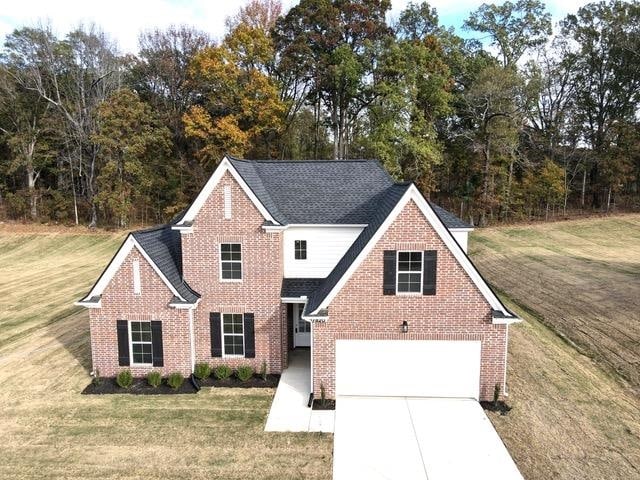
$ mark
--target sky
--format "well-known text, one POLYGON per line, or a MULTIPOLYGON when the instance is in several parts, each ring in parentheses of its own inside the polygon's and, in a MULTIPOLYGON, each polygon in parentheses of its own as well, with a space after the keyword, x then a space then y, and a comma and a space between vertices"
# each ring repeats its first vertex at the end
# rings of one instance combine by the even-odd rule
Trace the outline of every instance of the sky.
MULTIPOLYGON (((227 17, 235 13, 247 0, 110 0, 106 1, 84 0, 4 0, 0 6, 0 42, 4 42, 4 37, 16 28, 23 26, 34 26, 39 23, 49 23, 57 34, 61 36, 80 24, 96 23, 116 41, 123 52, 132 53, 137 52, 137 39, 140 31, 157 27, 185 24, 192 25, 211 34, 213 38, 220 39, 224 34, 224 22, 227 17)), ((482 4, 484 0, 430 0, 430 4, 437 9, 442 24, 455 27, 461 34, 460 28, 470 12, 476 9, 482 4)), ((574 12, 589 1, 583 0, 547 0, 547 8, 552 14, 554 23, 561 19, 568 13, 574 12)), ((392 0, 391 17, 395 18, 410 0, 392 0)), ((298 0, 282 0, 285 10, 296 4, 298 0)), ((473 33, 466 32, 464 37, 474 37, 473 33)), ((499 0, 493 3, 503 3, 499 0)), ((413 0, 418 4, 420 0, 413 0)))

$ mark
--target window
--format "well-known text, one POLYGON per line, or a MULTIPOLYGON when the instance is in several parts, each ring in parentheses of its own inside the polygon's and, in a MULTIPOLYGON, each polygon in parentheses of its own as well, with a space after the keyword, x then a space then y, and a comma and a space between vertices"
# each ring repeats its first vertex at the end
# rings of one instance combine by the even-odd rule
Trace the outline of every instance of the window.
POLYGON ((132 262, 133 276, 133 284, 134 294, 140 296, 141 292, 140 265, 139 260, 135 260, 132 262))
POLYGON ((423 252, 417 251, 419 252, 398 252, 397 277, 397 293, 421 293, 422 287, 422 259, 423 252))
POLYGON ((227 219, 231 219, 231 188, 229 185, 225 185, 224 188, 224 218, 227 219))
POLYGON ((149 365, 153 363, 152 346, 151 322, 138 322, 132 321, 130 324, 130 337, 132 360, 132 364, 144 364, 149 365))
POLYGON ((242 280, 242 265, 241 244, 230 244, 221 244, 221 279, 225 281, 238 281, 242 280))
POLYGON ((307 258, 307 241, 305 240, 295 240, 294 244, 295 258, 297 260, 302 260, 307 258))
POLYGON ((243 316, 242 314, 223 314, 222 328, 223 330, 223 351, 225 356, 244 356, 244 339, 243 316))

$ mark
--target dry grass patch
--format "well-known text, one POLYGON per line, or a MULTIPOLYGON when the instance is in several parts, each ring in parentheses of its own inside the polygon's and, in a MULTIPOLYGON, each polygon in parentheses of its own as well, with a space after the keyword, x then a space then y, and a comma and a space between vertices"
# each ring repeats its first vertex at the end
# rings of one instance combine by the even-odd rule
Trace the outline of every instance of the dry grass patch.
POLYGON ((542 321, 563 335, 606 368, 617 373, 640 391, 640 263, 640 215, 627 215, 618 217, 571 221, 539 225, 483 229, 472 235, 471 256, 483 274, 490 282, 513 298, 533 309, 541 316, 542 321))

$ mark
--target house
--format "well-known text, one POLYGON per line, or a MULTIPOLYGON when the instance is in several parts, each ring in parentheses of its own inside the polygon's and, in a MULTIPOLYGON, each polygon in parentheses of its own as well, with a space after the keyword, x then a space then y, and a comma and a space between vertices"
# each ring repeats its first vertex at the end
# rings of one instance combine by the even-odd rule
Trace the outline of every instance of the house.
POLYGON ((151 371, 191 373, 198 362, 236 366, 250 364, 258 371, 264 363, 271 374, 287 370, 290 350, 309 348, 310 391, 318 398, 323 390, 328 399, 341 395, 403 395, 491 399, 496 385, 505 393, 508 327, 519 320, 500 301, 466 255, 467 237, 472 227, 426 199, 412 183, 395 183, 377 161, 251 161, 225 157, 189 208, 169 224, 130 233, 91 290, 78 304, 89 308, 93 368, 106 377, 126 368, 139 377, 151 371))

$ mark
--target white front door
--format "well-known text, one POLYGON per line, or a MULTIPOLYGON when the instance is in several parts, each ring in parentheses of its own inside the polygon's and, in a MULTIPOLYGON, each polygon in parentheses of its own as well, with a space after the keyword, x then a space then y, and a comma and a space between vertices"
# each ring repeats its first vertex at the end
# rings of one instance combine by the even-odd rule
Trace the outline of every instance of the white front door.
POLYGON ((311 337, 311 324, 303 319, 301 315, 305 304, 294 304, 293 309, 294 344, 294 347, 310 347, 311 337))

